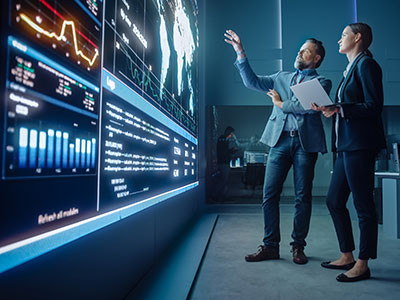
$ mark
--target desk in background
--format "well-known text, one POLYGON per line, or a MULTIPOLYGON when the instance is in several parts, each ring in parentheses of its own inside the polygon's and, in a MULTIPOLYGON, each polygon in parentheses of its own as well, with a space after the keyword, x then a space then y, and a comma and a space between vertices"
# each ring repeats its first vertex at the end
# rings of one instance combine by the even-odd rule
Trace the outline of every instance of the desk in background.
POLYGON ((375 176, 377 180, 382 182, 382 215, 383 231, 386 236, 393 238, 400 239, 400 172, 375 172, 375 176))

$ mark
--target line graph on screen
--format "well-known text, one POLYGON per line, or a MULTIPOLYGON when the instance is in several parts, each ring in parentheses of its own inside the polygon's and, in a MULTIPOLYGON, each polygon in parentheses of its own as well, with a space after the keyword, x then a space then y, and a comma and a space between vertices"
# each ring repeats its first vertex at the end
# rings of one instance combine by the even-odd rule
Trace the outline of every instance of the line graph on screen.
POLYGON ((73 44, 75 51, 76 55, 80 56, 89 63, 91 67, 94 63, 99 54, 98 49, 99 48, 94 49, 95 53, 92 58, 90 58, 83 53, 83 51, 78 48, 77 36, 76 35, 75 23, 72 21, 65 21, 63 22, 60 34, 58 35, 54 32, 50 32, 40 27, 27 16, 24 14, 20 14, 22 20, 24 20, 31 27, 38 32, 47 36, 50 38, 54 38, 59 41, 65 41, 66 37, 65 33, 67 26, 70 26, 71 28, 72 33, 73 37, 73 44))
POLYGON ((52 6, 44 0, 39 0, 34 3, 31 1, 20 1, 15 6, 15 21, 21 25, 31 38, 39 39, 41 43, 48 46, 89 71, 94 68, 98 67, 99 55, 100 57, 98 42, 100 31, 95 24, 91 25, 89 20, 85 19, 85 26, 78 20, 80 16, 77 17, 73 8, 65 9, 66 2, 61 6, 57 1, 53 1, 52 6))

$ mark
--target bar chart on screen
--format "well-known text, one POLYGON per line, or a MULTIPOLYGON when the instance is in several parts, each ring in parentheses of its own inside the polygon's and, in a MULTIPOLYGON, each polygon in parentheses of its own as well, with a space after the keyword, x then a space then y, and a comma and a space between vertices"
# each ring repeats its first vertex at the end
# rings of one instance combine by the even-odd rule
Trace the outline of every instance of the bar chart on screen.
POLYGON ((28 168, 35 169, 39 173, 44 169, 54 169, 54 171, 60 173, 66 169, 70 169, 74 172, 81 168, 87 170, 94 169, 96 160, 96 138, 75 138, 68 132, 51 129, 45 130, 29 129, 21 126, 18 131, 18 167, 23 169, 28 168))

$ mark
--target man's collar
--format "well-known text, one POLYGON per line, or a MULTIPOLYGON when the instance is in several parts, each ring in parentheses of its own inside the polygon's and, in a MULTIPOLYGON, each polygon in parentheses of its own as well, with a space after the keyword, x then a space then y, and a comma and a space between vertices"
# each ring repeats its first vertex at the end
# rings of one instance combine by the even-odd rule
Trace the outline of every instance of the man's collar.
POLYGON ((296 69, 296 74, 299 74, 303 76, 309 76, 313 75, 317 73, 316 71, 317 70, 313 68, 311 69, 306 69, 302 70, 296 69))

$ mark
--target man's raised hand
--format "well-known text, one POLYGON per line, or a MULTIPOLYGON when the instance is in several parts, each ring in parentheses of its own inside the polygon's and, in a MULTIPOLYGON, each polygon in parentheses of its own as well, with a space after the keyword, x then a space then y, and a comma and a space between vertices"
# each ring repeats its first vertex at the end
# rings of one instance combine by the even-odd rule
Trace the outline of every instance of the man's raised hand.
POLYGON ((244 50, 239 37, 234 31, 230 30, 226 30, 226 31, 224 34, 225 38, 224 41, 229 44, 231 44, 234 50, 237 54, 239 56, 245 57, 244 56, 244 50))

